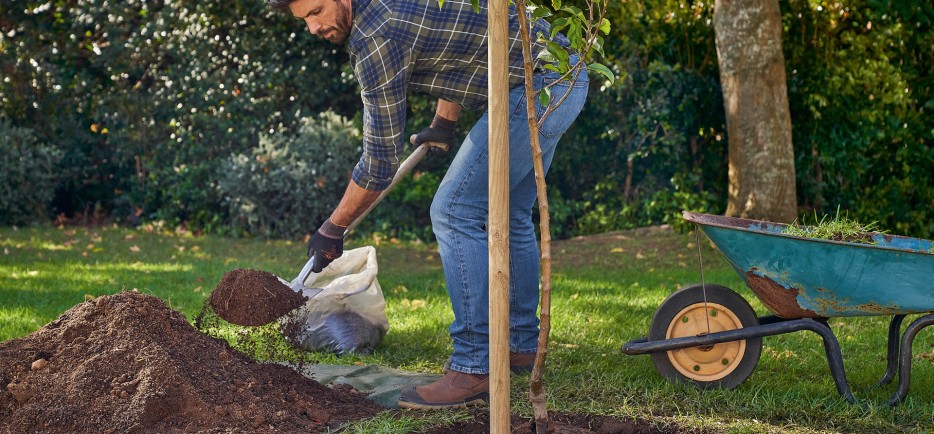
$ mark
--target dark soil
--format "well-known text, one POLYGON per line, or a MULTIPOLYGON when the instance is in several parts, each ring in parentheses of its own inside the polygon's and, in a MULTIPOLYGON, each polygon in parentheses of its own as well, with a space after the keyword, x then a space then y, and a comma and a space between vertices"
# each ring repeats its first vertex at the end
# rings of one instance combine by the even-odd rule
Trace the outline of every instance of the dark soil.
MULTIPOLYGON (((191 325, 182 314, 167 307, 160 299, 132 291, 82 302, 29 336, 0 343, 0 433, 183 433, 312 433, 332 431, 349 422, 369 418, 384 410, 345 384, 329 388, 283 365, 257 363, 222 340, 204 334, 191 325)), ((625 434, 697 432, 655 425, 645 421, 581 414, 552 414, 549 432, 555 434, 625 434)), ((489 409, 477 408, 470 420, 430 428, 424 432, 442 434, 471 434, 489 432, 489 409)), ((512 416, 512 433, 535 434, 535 426, 529 419, 512 416)), ((418 416, 419 412, 404 412, 408 416, 418 416)))
MULTIPOLYGON (((656 434, 699 433, 703 431, 687 430, 677 427, 655 426, 647 422, 630 419, 626 420, 603 416, 576 414, 561 414, 549 413, 549 426, 547 432, 553 434, 656 434)), ((448 426, 436 427, 423 432, 425 434, 472 434, 490 432, 489 413, 487 409, 473 411, 471 420, 458 422, 448 426)), ((530 419, 512 416, 510 423, 512 434, 537 434, 535 424, 530 419)))
POLYGON ((218 316, 231 323, 246 326, 261 326, 269 323, 304 304, 307 298, 281 282, 272 273, 250 269, 237 269, 225 273, 220 282, 210 296, 210 304, 213 310, 218 316))
POLYGON ((170 309, 158 298, 133 292, 125 292, 95 299, 78 305, 29 336, 0 343, 0 432, 108 433, 189 432, 209 433, 232 432, 323 432, 347 422, 373 416, 382 409, 349 387, 336 387, 332 390, 282 365, 257 363, 238 353, 225 342, 200 333, 178 312, 170 309))

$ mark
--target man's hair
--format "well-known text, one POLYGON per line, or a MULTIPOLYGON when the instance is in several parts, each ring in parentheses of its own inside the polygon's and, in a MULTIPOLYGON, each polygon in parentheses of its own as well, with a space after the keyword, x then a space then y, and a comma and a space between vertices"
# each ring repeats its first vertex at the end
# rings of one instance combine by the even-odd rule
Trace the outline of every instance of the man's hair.
POLYGON ((267 0, 267 6, 274 10, 281 11, 289 9, 290 4, 296 0, 267 0))

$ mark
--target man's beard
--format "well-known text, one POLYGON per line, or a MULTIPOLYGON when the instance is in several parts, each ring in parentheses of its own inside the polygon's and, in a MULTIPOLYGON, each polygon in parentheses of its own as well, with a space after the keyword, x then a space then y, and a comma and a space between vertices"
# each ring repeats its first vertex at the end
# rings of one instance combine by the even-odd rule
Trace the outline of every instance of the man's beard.
POLYGON ((333 32, 333 34, 326 38, 331 42, 339 45, 344 43, 348 39, 351 29, 352 21, 349 9, 339 0, 334 0, 337 7, 337 19, 334 27, 328 30, 327 33, 333 32))

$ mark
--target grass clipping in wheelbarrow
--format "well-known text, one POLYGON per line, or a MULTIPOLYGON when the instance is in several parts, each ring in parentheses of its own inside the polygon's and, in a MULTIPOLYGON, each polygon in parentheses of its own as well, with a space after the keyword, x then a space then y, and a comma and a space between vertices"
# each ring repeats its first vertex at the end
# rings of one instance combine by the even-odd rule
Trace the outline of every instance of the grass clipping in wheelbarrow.
POLYGON ((231 323, 244 326, 259 326, 267 324, 277 319, 304 304, 307 298, 284 284, 275 276, 271 273, 249 269, 237 269, 225 273, 220 282, 210 296, 210 305, 213 311, 221 318, 231 323))
POLYGON ((238 432, 316 432, 331 431, 348 421, 371 417, 381 409, 347 386, 326 387, 285 366, 258 363, 237 352, 225 341, 202 334, 191 325, 182 314, 169 308, 158 298, 133 292, 123 293, 100 297, 77 305, 29 336, 0 343, 0 432, 92 432, 96 433, 191 432, 203 433, 238 432))
POLYGON ((886 232, 880 231, 875 221, 865 224, 849 218, 847 214, 842 216, 838 207, 836 216, 824 215, 818 220, 816 212, 814 216, 815 223, 811 225, 799 225, 797 221, 785 227, 781 233, 788 235, 864 244, 876 244, 872 236, 886 232))

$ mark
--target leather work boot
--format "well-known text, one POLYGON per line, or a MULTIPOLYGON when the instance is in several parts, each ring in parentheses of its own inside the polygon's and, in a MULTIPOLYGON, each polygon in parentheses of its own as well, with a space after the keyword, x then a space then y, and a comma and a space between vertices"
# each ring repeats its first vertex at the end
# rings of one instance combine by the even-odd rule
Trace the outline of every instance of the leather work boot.
MULTIPOLYGON (((535 358, 537 353, 518 353, 510 352, 509 360, 510 370, 513 374, 521 374, 530 373, 533 369, 535 358)), ((452 359, 449 357, 445 362, 443 366, 443 372, 448 373, 452 359)))
POLYGON ((534 364, 537 353, 516 353, 510 352, 509 360, 510 370, 513 374, 521 374, 530 373, 533 369, 534 364))
POLYGON ((409 387, 402 392, 397 405, 402 408, 426 410, 450 408, 462 408, 475 405, 487 405, 489 397, 489 374, 468 374, 455 371, 448 371, 442 378, 428 385, 416 387, 409 387))

